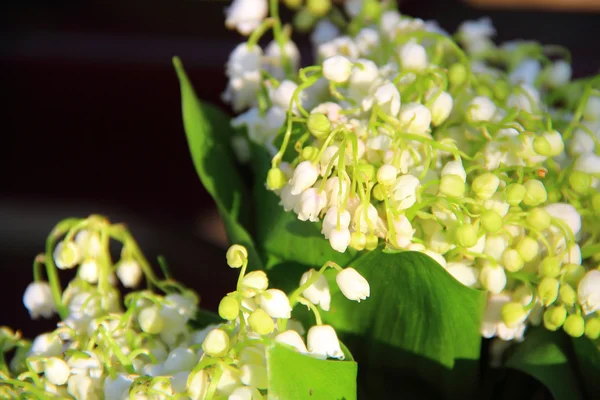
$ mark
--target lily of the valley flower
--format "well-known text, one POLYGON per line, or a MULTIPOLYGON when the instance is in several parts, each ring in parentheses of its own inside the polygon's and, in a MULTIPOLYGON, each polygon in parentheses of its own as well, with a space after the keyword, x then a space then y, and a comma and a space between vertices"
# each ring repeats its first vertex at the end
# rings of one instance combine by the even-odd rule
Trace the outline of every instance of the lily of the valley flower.
POLYGON ((47 282, 37 281, 29 284, 26 289, 23 296, 23 302, 30 314, 31 318, 36 319, 40 317, 49 318, 56 312, 56 306, 53 299, 50 286, 47 282))
POLYGON ((337 335, 333 327, 326 325, 318 325, 310 328, 307 335, 307 343, 308 351, 313 355, 320 358, 325 358, 329 357, 343 360, 345 357, 340 345, 337 335))
POLYGON ((339 272, 336 276, 336 281, 340 289, 346 298, 359 302, 370 296, 370 287, 368 281, 354 269, 350 267, 348 267, 339 272))

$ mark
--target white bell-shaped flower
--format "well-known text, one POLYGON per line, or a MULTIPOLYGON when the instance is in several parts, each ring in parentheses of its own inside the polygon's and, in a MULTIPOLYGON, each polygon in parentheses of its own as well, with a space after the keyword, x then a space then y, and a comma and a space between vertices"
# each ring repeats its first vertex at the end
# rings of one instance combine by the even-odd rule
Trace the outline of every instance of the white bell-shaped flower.
POLYGON ((584 119, 588 121, 596 121, 600 120, 600 96, 596 95, 589 96, 589 98, 584 109, 583 114, 584 119))
POLYGON ((32 355, 40 356, 45 357, 55 357, 59 356, 62 352, 62 348, 63 344, 59 336, 52 333, 45 333, 36 337, 33 341, 28 353, 32 355))
POLYGON ((524 83, 530 85, 534 85, 536 80, 539 75, 541 71, 541 65, 539 61, 531 58, 525 58, 509 75, 509 81, 513 84, 519 84, 524 83))
POLYGON ((293 186, 291 184, 287 184, 281 189, 280 196, 280 202, 279 204, 283 206, 284 210, 287 212, 294 210, 299 202, 300 198, 300 195, 292 195, 293 186))
POLYGON ((600 174, 600 156, 590 152, 583 154, 577 158, 574 167, 575 170, 583 172, 590 174, 600 174))
POLYGON ((49 318, 56 312, 56 306, 53 299, 51 289, 48 283, 43 281, 37 281, 29 284, 26 289, 23 296, 23 303, 28 310, 32 319, 36 319, 40 317, 49 318))
POLYGON ((62 269, 70 269, 76 266, 80 261, 81 256, 81 252, 79 246, 75 242, 71 241, 66 242, 62 241, 57 244, 53 253, 53 257, 57 268, 62 269))
POLYGON ((464 181, 462 182, 466 182, 466 172, 464 168, 461 160, 453 160, 446 163, 443 168, 441 172, 441 176, 452 175, 456 175, 460 177, 464 181))
POLYGON ((501 266, 493 265, 487 261, 485 265, 481 270, 479 277, 480 282, 484 289, 488 290, 491 294, 499 294, 505 288, 507 281, 507 277, 505 271, 501 266))
POLYGON ((552 64, 547 71, 546 79, 546 83, 549 87, 553 88, 557 88, 562 86, 566 84, 571 80, 572 74, 572 70, 571 65, 567 62, 563 60, 559 60, 552 63, 552 64))
POLYGON ((206 370, 200 370, 195 372, 191 379, 188 379, 187 388, 187 392, 192 400, 200 400, 204 399, 208 390, 210 384, 208 380, 208 375, 206 370))
POLYGON ((228 400, 253 400, 257 398, 254 396, 253 389, 250 387, 246 386, 242 386, 234 389, 230 395, 229 394, 228 400))
POLYGON ((545 206, 544 208, 553 218, 560 219, 569 227, 574 235, 577 235, 581 229, 582 223, 580 214, 577 212, 576 208, 569 204, 565 203, 556 203, 545 206))
POLYGON ((438 126, 445 122, 450 115, 452 111, 453 107, 453 98, 448 92, 442 91, 441 92, 437 89, 435 89, 429 93, 429 95, 425 98, 428 102, 428 107, 431 113, 431 122, 433 126, 438 126), (433 99, 433 101, 429 104, 429 99, 433 99))
POLYGON ((405 130, 409 133, 423 135, 429 131, 432 118, 430 110, 420 103, 410 103, 402 106, 400 110, 399 119, 405 130))
POLYGON ((371 54, 379 47, 380 43, 380 39, 379 34, 376 29, 367 27, 360 30, 358 34, 356 35, 355 40, 357 47, 361 56, 367 56, 371 54))
POLYGON ((365 233, 375 230, 377 223, 378 217, 379 217, 377 209, 373 205, 369 203, 366 208, 362 203, 356 209, 354 213, 352 224, 353 228, 358 231, 365 233))
POLYGON ((323 220, 322 229, 321 234, 322 232, 327 240, 334 229, 337 229, 338 219, 339 217, 339 225, 340 229, 348 228, 351 221, 351 217, 350 213, 346 210, 340 211, 337 206, 333 206, 328 209, 323 220))
POLYGON ((133 288, 138 286, 142 277, 142 270, 138 262, 132 259, 124 260, 119 263, 116 274, 119 279, 125 288, 133 288))
POLYGON ((253 271, 248 273, 243 277, 241 282, 242 286, 246 291, 250 292, 250 296, 245 297, 251 297, 258 292, 266 290, 268 286, 268 280, 267 276, 264 271, 253 271))
POLYGON ((167 374, 171 374, 183 371, 189 371, 196 365, 198 361, 195 353, 190 349, 186 347, 177 347, 170 352, 167 358, 164 363, 164 368, 163 373, 167 374))
POLYGON ((344 253, 350 244, 351 240, 351 234, 348 228, 343 228, 339 229, 334 229, 330 232, 329 237, 329 241, 332 248, 340 253, 344 253))
POLYGON ((285 318, 289 319, 291 316, 291 308, 289 300, 286 294, 282 291, 278 289, 268 289, 261 294, 259 302, 261 308, 265 310, 272 318, 285 318))
POLYGON ((364 110, 370 110, 374 102, 383 112, 391 116, 397 116, 401 106, 401 99, 399 91, 392 82, 386 82, 377 88, 372 96, 366 97, 362 104, 364 110))
POLYGON ((243 384, 249 386, 255 387, 259 389, 268 389, 268 382, 266 366, 262 365, 252 364, 245 364, 240 368, 241 374, 240 378, 243 384))
POLYGON ((345 57, 340 55, 336 55, 325 59, 322 65, 323 76, 330 81, 337 83, 344 83, 349 79, 353 65, 352 62, 345 57))
MULTIPOLYGON (((276 78, 280 80, 283 80, 285 76, 285 72, 282 66, 282 58, 281 48, 277 42, 273 39, 265 48, 263 60, 263 68, 276 78)), ((285 43, 284 48, 284 56, 288 61, 293 71, 297 71, 300 63, 300 53, 298 48, 294 42, 288 39, 285 43)))
POLYGON ((309 188, 317 181, 319 174, 317 167, 313 165, 311 161, 304 161, 299 163, 295 169, 292 177, 290 181, 292 188, 290 192, 293 195, 298 195, 305 191, 305 190, 309 188))
POLYGON ((300 200, 294 210, 298 215, 298 220, 315 222, 319 221, 319 215, 321 211, 327 204, 327 196, 325 191, 314 188, 308 188, 300 195, 300 200))
POLYGON ((497 294, 489 296, 483 318, 481 329, 481 333, 484 338, 491 338, 496 336, 503 340, 522 340, 525 329, 525 324, 521 323, 511 328, 507 327, 502 318, 502 307, 511 301, 511 297, 509 295, 501 294, 497 294))
MULTIPOLYGON (((283 80, 279 85, 272 93, 271 98, 273 105, 279 107, 284 110, 288 110, 290 107, 293 100, 293 95, 298 86, 296 83, 289 80, 283 80)), ((291 107, 295 111, 297 110, 297 106, 295 104, 291 107)))
POLYGON ((470 121, 477 122, 486 121, 490 121, 494 115, 496 111, 496 106, 492 100, 485 96, 476 96, 471 102, 467 110, 467 117, 470 121))
POLYGON ((81 263, 78 269, 78 276, 87 282, 92 284, 97 283, 98 279, 98 266, 97 262, 93 259, 88 259, 81 263))
POLYGON ((241 34, 248 37, 253 31, 257 29, 262 22, 267 17, 268 11, 268 0, 234 0, 230 6, 225 11, 226 13, 225 26, 230 29, 235 29, 241 34))
POLYGON ((63 385, 66 383, 70 375, 70 369, 67 363, 63 360, 59 358, 55 357, 50 357, 46 362, 44 370, 44 374, 47 380, 51 383, 58 386, 63 385))
POLYGON ((540 98, 540 94, 535 88, 530 85, 526 84, 521 84, 515 92, 509 96, 506 103, 508 107, 512 107, 526 112, 531 113, 536 109, 539 108, 540 98))
POLYGON ((464 285, 470 287, 474 287, 478 283, 479 271, 478 269, 472 266, 471 262, 467 261, 460 261, 456 262, 451 262, 446 265, 446 269, 453 277, 464 285))
POLYGON ((486 240, 484 248, 483 253, 497 260, 501 259, 504 252, 508 246, 508 242, 506 238, 502 235, 487 235, 486 240))
POLYGON ((413 175, 407 174, 401 176, 397 179, 392 191, 394 200, 396 201, 396 208, 399 210, 404 210, 409 208, 413 206, 416 202, 416 192, 421 183, 419 179, 413 175))
POLYGON ((350 267, 345 268, 336 275, 336 281, 340 289, 346 298, 359 302, 370 296, 370 287, 368 281, 354 269, 350 267))
POLYGON ((391 238, 392 243, 397 247, 401 249, 409 246, 412 242, 415 231, 407 217, 403 214, 394 218, 392 221, 394 228, 394 237, 391 238))
POLYGON ((418 71, 422 71, 427 67, 428 63, 427 54, 425 48, 419 44, 412 42, 410 42, 401 47, 399 55, 400 57, 400 62, 403 69, 407 70, 418 71))
MULTIPOLYGON (((312 303, 321 307, 325 311, 329 311, 331 298, 328 282, 326 278, 321 274, 319 274, 315 282, 311 284, 308 288, 303 291, 302 296, 312 303)), ((313 268, 303 274, 300 280, 300 286, 304 285, 313 275, 318 273, 313 268)))
POLYGON ((131 376, 124 374, 117 374, 114 380, 109 374, 104 381, 104 399, 121 399, 125 398, 136 376, 131 376))
POLYGON ((579 283, 577 291, 579 304, 581 305, 583 311, 586 315, 594 312, 600 309, 600 271, 596 270, 591 270, 587 272, 579 283))
POLYGON ((593 137, 587 132, 581 129, 576 129, 569 143, 568 149, 571 155, 575 156, 584 154, 593 153, 595 149, 595 141, 593 137))
POLYGON ((379 74, 379 70, 376 64, 372 60, 362 59, 357 60, 356 65, 352 68, 348 84, 348 93, 349 97, 359 102, 364 98, 368 96, 371 90, 377 82, 379 74))
POLYGON ((307 335, 307 345, 308 349, 311 354, 320 358, 325 358, 329 357, 343 360, 345 357, 340 345, 337 335, 333 327, 326 325, 318 325, 310 328, 307 335))
POLYGON ((308 353, 306 346, 302 338, 299 333, 294 330, 288 330, 278 334, 275 338, 276 342, 285 344, 293 347, 299 352, 303 354, 308 353))

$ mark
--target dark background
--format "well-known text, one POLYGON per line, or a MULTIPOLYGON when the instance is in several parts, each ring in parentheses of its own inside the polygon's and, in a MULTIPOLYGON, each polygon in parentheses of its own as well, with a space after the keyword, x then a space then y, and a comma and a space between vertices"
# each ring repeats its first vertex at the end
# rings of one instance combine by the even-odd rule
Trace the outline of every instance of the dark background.
MULTIPOLYGON (((21 301, 22 292, 31 280, 31 267, 34 255, 43 250, 45 238, 57 221, 68 216, 83 217, 91 213, 105 214, 116 222, 127 222, 150 260, 164 254, 175 276, 201 293, 203 306, 214 309, 222 295, 232 288, 235 278, 224 262, 220 225, 215 223, 212 202, 200 184, 190 159, 181 122, 179 88, 171 63, 172 55, 180 55, 201 98, 220 104, 220 94, 227 84, 222 70, 230 51, 243 38, 224 28, 223 8, 230 2, 214 0, 46 1, 4 0, 0 6, 0 85, 3 101, 0 123, 0 275, 1 301, 0 324, 21 328, 28 337, 43 329, 50 329, 54 322, 30 322, 21 301)), ((444 28, 452 33, 462 20, 489 15, 497 28, 499 41, 522 38, 567 46, 573 52, 575 76, 597 73, 600 63, 600 14, 555 12, 474 9, 459 1, 412 0, 402 2, 401 11, 412 16, 437 19, 444 28)), ((305 60, 311 52, 306 37, 296 37, 305 60)))

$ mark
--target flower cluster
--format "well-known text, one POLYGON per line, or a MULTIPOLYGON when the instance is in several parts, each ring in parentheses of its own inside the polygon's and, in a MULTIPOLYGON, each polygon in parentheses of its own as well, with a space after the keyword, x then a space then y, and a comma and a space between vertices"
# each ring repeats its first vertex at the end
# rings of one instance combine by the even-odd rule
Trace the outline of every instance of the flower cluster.
POLYGON ((84 220, 72 219, 59 223, 48 239, 48 252, 37 257, 34 266, 35 281, 26 288, 23 301, 33 318, 50 317, 57 311, 62 319, 54 331, 41 334, 30 343, 8 328, 2 328, 0 335, 0 357, 15 350, 11 362, 0 371, 0 393, 2 397, 71 398, 79 400, 105 399, 202 399, 222 396, 238 400, 262 399, 268 392, 265 347, 274 343, 288 345, 302 353, 319 358, 344 358, 335 330, 322 322, 317 306, 328 310, 330 297, 328 284, 322 273, 329 267, 339 270, 337 281, 341 291, 351 300, 360 301, 369 296, 369 283, 352 268, 343 269, 329 262, 318 272, 311 270, 304 275, 298 289, 288 297, 282 290, 268 288, 268 278, 263 271, 247 272, 247 250, 236 244, 227 251, 227 263, 234 268, 241 268, 236 291, 225 296, 219 306, 219 315, 228 322, 196 329, 194 320, 198 310, 198 295, 171 279, 158 280, 129 232, 121 225, 112 225, 103 217, 93 216, 84 220), (291 310, 297 304, 304 304, 313 310, 318 323, 308 331, 305 345, 303 325, 291 319, 291 310), (58 281, 57 269, 77 268, 77 275, 63 292, 58 281), (124 287, 136 286, 144 277, 149 289, 131 291, 122 299, 116 284, 120 281, 124 287), (110 258, 110 238, 123 244, 120 261, 114 264, 110 258), (46 267, 47 281, 42 280, 42 266, 46 267), (56 246, 54 241, 64 236, 56 246))
MULTIPOLYGON (((527 323, 540 324, 551 330, 562 328, 572 336, 600 337, 600 272, 597 267, 600 230, 600 158, 596 144, 600 137, 600 80, 596 78, 583 82, 572 82, 568 52, 556 46, 543 46, 535 42, 515 41, 496 46, 492 40, 496 32, 489 19, 463 22, 453 39, 434 22, 403 16, 384 3, 354 2, 366 7, 359 15, 347 4, 347 14, 352 17, 345 30, 327 19, 320 19, 311 36, 317 63, 297 71, 292 67, 277 77, 262 66, 264 57, 254 37, 238 46, 229 59, 228 70, 253 65, 261 79, 236 92, 253 100, 232 125, 246 127, 250 139, 265 146, 274 155, 266 184, 280 197, 282 207, 304 221, 321 222, 323 236, 335 251, 372 250, 382 243, 390 250, 423 252, 435 260, 464 285, 487 290, 490 295, 481 335, 509 340, 522 338, 527 323), (239 55, 253 53, 253 62, 239 55)), ((273 32, 280 49, 295 48, 288 36, 273 32)), ((280 50, 281 65, 298 65, 295 57, 280 50)))

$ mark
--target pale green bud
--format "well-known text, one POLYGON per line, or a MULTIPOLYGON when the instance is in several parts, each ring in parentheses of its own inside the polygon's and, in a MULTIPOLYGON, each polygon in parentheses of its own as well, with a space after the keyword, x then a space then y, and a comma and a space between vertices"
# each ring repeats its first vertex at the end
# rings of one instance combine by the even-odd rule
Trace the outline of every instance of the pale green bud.
POLYGON ((463 64, 459 63, 454 63, 456 64, 451 65, 448 71, 448 75, 451 85, 456 86, 460 86, 466 81, 467 77, 467 69, 463 64))
POLYGON ((319 113, 313 113, 308 116, 307 126, 310 133, 314 136, 319 139, 323 139, 327 137, 331 131, 331 123, 325 114, 319 113))
POLYGON ((514 249, 509 249, 504 252, 503 257, 503 264, 507 271, 511 272, 515 272, 520 270, 524 267, 524 262, 520 255, 518 251, 514 249))
POLYGON ((487 98, 492 98, 494 93, 492 89, 488 86, 484 85, 479 85, 476 87, 476 91, 477 95, 482 96, 489 97, 487 98))
POLYGON ((505 201, 512 206, 516 206, 520 204, 523 200, 527 192, 527 190, 525 186, 521 184, 517 183, 513 183, 508 185, 505 189, 504 194, 505 201))
POLYGON ((260 335, 265 335, 269 334, 274 331, 275 326, 273 320, 266 311, 260 308, 256 310, 249 316, 248 321, 252 330, 260 335))
POLYGON ((528 315, 527 311, 524 308, 520 303, 516 302, 509 302, 504 305, 502 309, 502 318, 507 327, 513 328, 519 325, 524 322, 528 315))
POLYGON ((221 301, 218 308, 218 312, 221 317, 226 320, 233 320, 237 318, 239 314, 240 308, 238 300, 232 296, 225 296, 221 301))
POLYGON ((582 316, 576 314, 572 314, 567 317, 564 323, 563 328, 566 333, 573 337, 580 337, 584 334, 585 328, 585 322, 582 316))
POLYGON ((324 16, 328 13, 331 8, 331 0, 307 0, 307 8, 311 13, 314 16, 319 18, 324 16))
POLYGON ((390 186, 395 183, 398 171, 393 165, 385 164, 378 169, 377 174, 377 180, 379 184, 383 185, 390 186))
POLYGON ((564 323, 567 316, 567 312, 564 306, 551 306, 544 312, 543 319, 544 324, 545 328, 551 331, 555 331, 561 327, 564 323))
POLYGON ((355 231, 351 233, 351 238, 350 247, 351 247, 359 251, 364 250, 366 246, 367 239, 365 233, 359 231, 355 231))
POLYGON ((366 234, 366 238, 365 249, 370 251, 375 249, 376 248, 378 244, 378 240, 377 236, 371 233, 367 235, 366 234))
POLYGON ((535 152, 539 154, 544 156, 553 157, 559 155, 564 149, 564 143, 561 136, 559 132, 555 131, 550 132, 546 132, 541 136, 536 137, 533 142, 533 147, 535 152))
POLYGON ((384 189, 381 184, 376 184, 373 188, 372 193, 373 197, 377 200, 379 201, 383 201, 385 198, 385 193, 384 189))
POLYGON ((553 278, 557 277, 560 273, 561 263, 559 259, 555 257, 548 256, 542 260, 539 267, 539 271, 542 276, 553 278))
POLYGON ((526 218, 526 222, 535 229, 541 231, 549 228, 551 224, 551 216, 545 209, 541 208, 534 208, 528 212, 528 214, 526 218))
POLYGON ((272 168, 268 171, 267 180, 267 186, 269 190, 276 190, 280 189, 285 185, 288 180, 284 172, 280 168, 274 167, 276 168, 272 168))
POLYGON ((214 329, 209 332, 202 344, 202 348, 206 354, 215 357, 222 357, 226 355, 229 350, 230 340, 229 336, 224 330, 220 329, 214 329))
POLYGON ((593 319, 588 319, 585 324, 585 334, 589 339, 594 340, 598 339, 600 336, 600 318, 591 318, 593 319))
POLYGON ((582 171, 572 171, 568 177, 568 181, 571 188, 577 193, 582 195, 588 193, 592 184, 592 177, 588 174, 582 171))
POLYGON ((463 180, 460 176, 453 174, 442 176, 439 188, 440 193, 448 196, 453 197, 459 198, 463 196, 465 192, 465 184, 463 180))
POLYGON ((554 303, 557 299, 560 285, 558 281, 554 278, 548 277, 544 277, 541 281, 538 286, 538 295, 543 305, 548 306, 554 303))
POLYGON ((559 297, 560 299, 565 305, 570 306, 574 305, 577 299, 577 294, 576 292, 570 285, 566 284, 562 284, 560 289, 559 292, 559 297))
POLYGON ((80 250, 76 243, 72 241, 61 241, 56 247, 53 254, 55 263, 57 268, 62 269, 68 269, 72 268, 80 262, 81 255, 80 250))
POLYGON ((297 10, 298 9, 302 6, 303 0, 283 0, 284 4, 289 8, 293 10, 297 10))
POLYGON ((494 233, 498 231, 502 228, 504 224, 503 219, 496 211, 492 210, 485 210, 481 215, 480 219, 483 229, 490 233, 494 233))
POLYGON ((297 31, 301 33, 306 33, 310 31, 317 20, 307 8, 303 8, 297 12, 294 16, 293 23, 297 31))
POLYGON ((495 96, 498 100, 503 101, 510 95, 511 91, 510 85, 505 81, 503 80, 499 80, 501 81, 496 81, 493 87, 493 91, 495 96))
POLYGON ((495 175, 491 173, 484 173, 475 179, 472 184, 472 188, 476 195, 483 200, 487 200, 491 198, 496 192, 498 188, 500 182, 499 178, 495 175))
POLYGON ((150 306, 143 309, 140 313, 138 317, 138 322, 142 331, 151 334, 155 334, 159 333, 163 330, 164 326, 164 320, 161 315, 160 310, 155 306, 150 306))
POLYGON ((358 173, 364 181, 376 181, 377 177, 377 171, 375 167, 371 164, 362 163, 358 165, 357 170, 358 173))
POLYGON ((463 247, 468 248, 472 247, 476 245, 478 240, 477 232, 473 226, 468 224, 464 224, 457 227, 455 233, 456 245, 463 247))
POLYGON ((586 269, 582 265, 574 264, 568 264, 563 267, 565 271, 564 277, 566 282, 573 287, 577 287, 579 283, 586 273, 586 269))
POLYGON ((519 253, 524 262, 529 262, 535 259, 535 258, 539 253, 539 245, 538 241, 530 237, 523 237, 519 242, 516 247, 516 249, 519 253))
POLYGON ((235 244, 230 246, 226 254, 227 264, 232 268, 240 268, 247 261, 248 257, 248 253, 245 247, 241 245, 235 244))
POLYGON ((302 149, 301 156, 303 160, 312 161, 316 160, 318 156, 319 152, 319 149, 313 146, 307 146, 302 149))
POLYGON ((529 206, 536 206, 546 202, 547 198, 547 192, 545 187, 542 182, 538 180, 533 179, 528 181, 524 184, 526 189, 526 193, 523 199, 523 203, 529 206))

